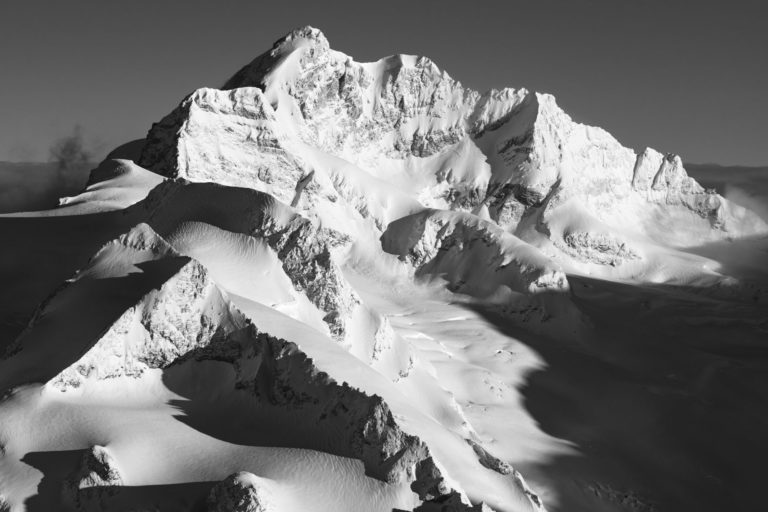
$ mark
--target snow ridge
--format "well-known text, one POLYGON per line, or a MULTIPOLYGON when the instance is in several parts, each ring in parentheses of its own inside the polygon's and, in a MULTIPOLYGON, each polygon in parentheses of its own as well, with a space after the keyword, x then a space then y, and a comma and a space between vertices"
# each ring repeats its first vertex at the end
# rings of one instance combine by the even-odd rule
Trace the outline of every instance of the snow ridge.
MULTIPOLYGON (((102 380, 122 378, 140 378, 146 371, 168 369, 175 366, 210 361, 232 364, 235 374, 235 389, 248 392, 274 420, 290 429, 289 425, 311 425, 314 439, 308 447, 363 461, 367 475, 390 484, 409 484, 425 503, 452 503, 456 510, 470 510, 463 493, 446 482, 428 447, 417 437, 404 432, 381 397, 368 395, 344 382, 339 383, 317 367, 298 345, 263 332, 231 304, 200 263, 190 259, 174 275, 131 307, 77 360, 49 381, 50 388, 67 393, 102 380)), ((158 260, 179 258, 168 244, 146 225, 140 225, 103 248, 70 286, 93 279, 108 279, 115 257, 125 250, 143 253, 150 251, 158 260)), ((106 499, 118 492, 121 480, 114 461, 102 447, 96 447, 85 455, 81 470, 71 478, 70 501, 106 499), (106 493, 81 490, 92 487, 105 488, 106 493)))

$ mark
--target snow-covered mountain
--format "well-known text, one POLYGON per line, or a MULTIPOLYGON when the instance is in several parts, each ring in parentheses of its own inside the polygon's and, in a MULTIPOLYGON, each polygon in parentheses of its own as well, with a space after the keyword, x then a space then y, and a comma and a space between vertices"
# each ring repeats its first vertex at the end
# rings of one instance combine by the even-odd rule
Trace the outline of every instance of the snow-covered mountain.
MULTIPOLYGON (((308 26, 290 33, 228 80, 222 89, 198 89, 151 128, 146 138, 118 148, 95 170, 81 194, 61 199, 58 209, 0 217, 0 234, 15 250, 0 261, 8 271, 0 303, 3 315, 0 370, 0 510, 225 510, 248 511, 339 510, 662 510, 675 500, 657 488, 597 463, 583 482, 546 466, 550 461, 573 456, 581 447, 543 427, 526 403, 526 379, 546 366, 553 347, 622 366, 623 358, 598 343, 612 328, 593 305, 621 295, 614 287, 633 283, 642 311, 687 300, 704 308, 736 303, 741 319, 755 324, 745 341, 761 333, 759 308, 767 302, 763 284, 715 257, 704 257, 700 247, 763 239, 768 227, 757 215, 704 188, 688 176, 678 155, 625 148, 606 131, 574 122, 549 95, 514 88, 479 93, 461 85, 427 58, 399 55, 364 64, 332 49, 322 32, 308 26)), ((615 443, 632 443, 629 433, 615 443)))

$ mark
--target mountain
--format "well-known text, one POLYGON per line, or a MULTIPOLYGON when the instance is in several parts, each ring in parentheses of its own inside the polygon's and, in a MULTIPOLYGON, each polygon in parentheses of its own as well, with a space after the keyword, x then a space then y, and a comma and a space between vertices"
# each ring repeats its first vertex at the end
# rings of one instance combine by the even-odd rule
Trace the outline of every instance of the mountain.
POLYGON ((693 164, 688 166, 693 177, 705 186, 715 189, 730 201, 751 210, 760 215, 764 222, 768 217, 768 210, 765 205, 768 204, 768 168, 762 167, 722 166, 714 164, 693 164))
POLYGON ((768 247, 768 225, 758 214, 691 179, 678 155, 625 148, 606 131, 576 123, 547 95, 514 88, 480 93, 464 87, 427 58, 399 55, 364 64, 332 49, 321 31, 308 27, 293 31, 231 77, 221 89, 199 88, 150 128, 146 139, 119 146, 91 173, 84 189, 60 200, 58 208, 0 216, 0 236, 13 250, 1 254, 0 327, 0 510, 340 510, 649 511, 674 509, 719 510, 753 506, 761 484, 750 476, 734 476, 733 460, 746 469, 761 465, 763 413, 754 412, 768 392, 761 376, 766 329, 767 275, 758 263, 768 247))
POLYGON ((519 239, 547 251, 555 261, 581 272, 635 277, 656 262, 659 250, 763 233, 767 227, 756 215, 703 188, 688 176, 678 156, 647 149, 638 154, 620 144, 604 130, 574 123, 557 105, 553 97, 523 90, 493 90, 483 95, 463 87, 426 58, 395 56, 360 65, 344 54, 331 50, 325 37, 314 28, 295 31, 233 76, 222 90, 199 89, 150 130, 139 164, 166 176, 252 188, 263 191, 320 219, 324 224, 350 236, 385 229, 390 222, 426 207, 466 212, 485 217, 519 239))

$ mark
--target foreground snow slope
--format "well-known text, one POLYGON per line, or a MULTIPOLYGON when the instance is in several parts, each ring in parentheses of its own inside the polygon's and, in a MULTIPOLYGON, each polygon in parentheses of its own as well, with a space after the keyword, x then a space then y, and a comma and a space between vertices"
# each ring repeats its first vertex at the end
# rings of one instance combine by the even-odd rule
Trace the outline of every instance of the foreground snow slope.
POLYGON ((245 510, 505 510, 627 511, 755 509, 762 505, 759 479, 765 386, 759 379, 766 328, 765 223, 757 215, 698 185, 675 155, 624 148, 604 130, 575 123, 549 95, 514 88, 479 93, 464 87, 427 58, 399 55, 364 64, 331 49, 322 33, 309 27, 294 31, 233 76, 222 89, 199 89, 151 128, 146 139, 122 145, 92 173, 84 190, 51 210, 0 216, 0 237, 12 251, 0 251, 0 510, 226 510, 238 501, 245 510))
MULTIPOLYGON (((202 407, 204 415, 213 414, 216 402, 236 399, 253 417, 238 419, 259 427, 255 430, 230 429, 218 422, 205 430, 230 439, 245 436, 248 445, 309 448, 361 460, 366 474, 391 485, 409 486, 425 502, 452 500, 458 508, 469 497, 490 502, 497 510, 538 509, 538 504, 517 473, 506 467, 491 469, 484 467, 469 444, 411 406, 391 382, 311 328, 299 335, 300 345, 267 335, 256 327, 265 313, 251 307, 254 324, 235 309, 197 261, 180 256, 146 224, 142 224, 104 247, 75 278, 46 301, 2 364, 4 390, 24 383, 47 382, 42 396, 64 392, 88 397, 86 401, 99 399, 99 380, 125 381, 125 386, 135 390, 144 374, 156 370, 168 370, 162 379, 166 387, 183 396, 204 392, 190 407, 202 407), (203 388, 196 370, 183 368, 205 361, 231 364, 230 390, 212 381, 203 388), (87 321, 75 319, 86 294, 111 307, 92 314, 87 321), (407 428, 435 445, 433 456, 427 444, 401 430, 382 396, 395 406, 394 412, 407 428), (458 476, 467 490, 450 483, 441 466, 458 476), (149 285, 129 283, 136 268, 149 285), (346 384, 339 385, 327 375, 331 370, 346 384), (56 355, 43 367, 40 354, 56 355), (52 323, 59 328, 55 337, 49 333, 52 323), (368 396, 347 383, 372 392, 368 396)), ((393 502, 390 507, 419 503, 415 495, 405 502, 393 502)), ((353 507, 369 507, 360 495, 353 507)), ((266 313, 268 326, 275 313, 266 313)), ((329 510, 345 505, 328 503, 329 510)), ((11 457, 12 442, 5 455, 11 457)), ((291 322, 283 316, 281 323, 291 322)))

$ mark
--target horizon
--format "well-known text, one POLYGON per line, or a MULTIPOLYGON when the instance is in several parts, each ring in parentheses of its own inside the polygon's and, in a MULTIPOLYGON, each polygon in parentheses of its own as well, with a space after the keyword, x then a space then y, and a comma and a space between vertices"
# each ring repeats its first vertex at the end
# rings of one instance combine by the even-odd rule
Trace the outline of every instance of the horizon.
POLYGON ((45 162, 50 146, 80 125, 91 152, 101 157, 124 142, 144 137, 149 129, 195 88, 220 85, 238 69, 272 47, 272 43, 296 27, 309 24, 322 30, 333 48, 363 63, 398 53, 427 56, 455 79, 478 91, 504 87, 523 88, 555 95, 559 105, 578 122, 604 128, 624 145, 640 152, 645 146, 680 155, 684 162, 713 163, 725 166, 765 167, 768 163, 768 127, 761 119, 768 106, 768 70, 765 65, 768 36, 762 28, 759 2, 744 0, 735 5, 717 1, 689 8, 656 0, 620 5, 603 0, 572 2, 547 1, 535 4, 487 2, 466 10, 460 2, 421 2, 412 6, 396 1, 377 11, 347 1, 336 5, 334 10, 294 1, 298 14, 286 14, 283 9, 237 2, 221 6, 175 0, 156 5, 143 0, 127 8, 88 0, 74 6, 39 0, 11 0, 0 5, 0 65, 6 71, 0 107, 0 162, 45 162), (391 27, 397 27, 397 38, 392 38, 391 27))

